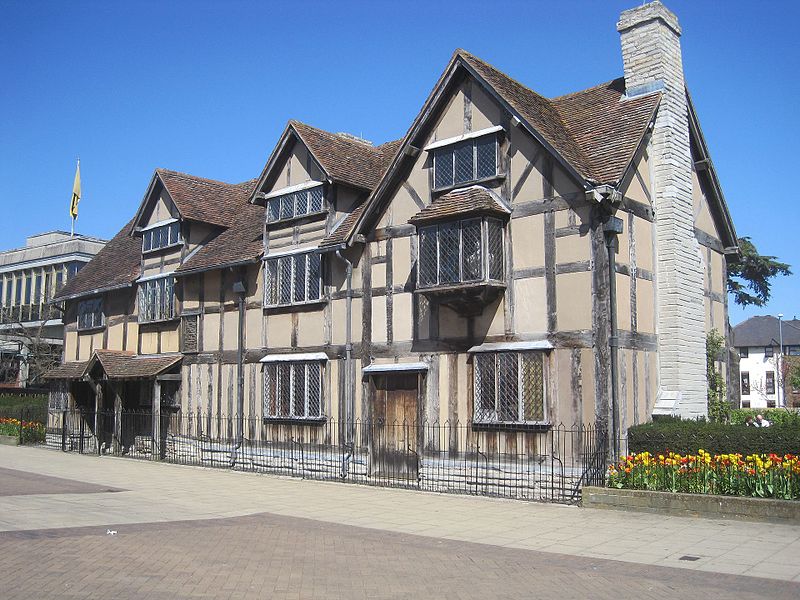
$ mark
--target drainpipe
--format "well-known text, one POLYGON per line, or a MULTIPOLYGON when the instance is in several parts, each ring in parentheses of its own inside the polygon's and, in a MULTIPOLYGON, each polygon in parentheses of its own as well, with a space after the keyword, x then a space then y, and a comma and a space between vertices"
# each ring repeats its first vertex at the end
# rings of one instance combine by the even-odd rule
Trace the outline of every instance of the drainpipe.
POLYGON ((349 443, 353 438, 351 430, 354 426, 352 417, 353 403, 353 390, 351 385, 352 363, 352 353, 353 349, 352 340, 352 277, 353 265, 351 261, 342 255, 340 248, 335 253, 338 258, 346 264, 346 284, 347 288, 346 303, 346 363, 347 382, 345 388, 345 419, 347 423, 346 428, 346 442, 349 443))
POLYGON ((238 416, 237 420, 236 443, 231 453, 230 464, 231 467, 235 466, 238 452, 243 444, 244 398, 244 368, 243 364, 244 352, 244 344, 246 296, 246 288, 243 280, 237 280, 233 286, 233 290, 238 296, 238 334, 237 357, 237 410, 238 416))
POLYGON ((618 461, 620 452, 619 444, 620 429, 618 388, 618 347, 619 343, 618 334, 616 290, 616 264, 615 257, 618 246, 618 236, 623 230, 623 221, 619 217, 609 216, 603 224, 603 228, 608 254, 609 298, 610 332, 609 342, 611 362, 610 366, 611 388, 611 413, 614 461, 618 461))

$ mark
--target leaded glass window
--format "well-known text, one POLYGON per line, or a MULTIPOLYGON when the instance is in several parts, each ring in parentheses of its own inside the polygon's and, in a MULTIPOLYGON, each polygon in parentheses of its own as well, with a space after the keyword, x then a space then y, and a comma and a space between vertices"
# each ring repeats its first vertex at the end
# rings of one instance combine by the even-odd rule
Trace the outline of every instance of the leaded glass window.
POLYGON ((475 393, 474 408, 474 422, 479 423, 537 423, 545 421, 544 384, 544 362, 543 353, 534 351, 527 352, 501 352, 479 353, 475 355, 474 367, 474 389, 475 393))
POLYGON ((174 277, 168 276, 141 282, 139 286, 139 310, 138 321, 147 322, 167 320, 174 318, 175 314, 174 297, 174 277))
POLYGON ((142 234, 143 240, 143 252, 149 252, 175 245, 182 244, 183 240, 181 234, 179 221, 174 221, 169 223, 144 230, 142 234))
POLYGON ((420 288, 484 281, 489 280, 502 281, 504 276, 503 255, 503 224, 499 220, 490 218, 475 218, 427 226, 419 228, 419 250, 418 283, 420 288))
POLYGON ((102 298, 98 297, 79 302, 78 307, 78 329, 83 330, 101 327, 104 325, 103 305, 102 298))
POLYGON ((296 218, 306 215, 322 212, 324 208, 323 199, 323 186, 319 185, 314 187, 274 197, 267 200, 266 207, 267 207, 266 214, 268 223, 296 218))
POLYGON ((265 306, 279 306, 308 303, 320 300, 322 293, 322 279, 321 254, 317 252, 307 252, 266 259, 265 264, 265 306))
POLYGON ((497 174, 497 138, 495 134, 490 134, 456 143, 433 150, 434 180, 434 189, 440 189, 492 177, 497 174))
POLYGON ((301 361, 297 362, 280 362, 266 363, 264 371, 264 417, 269 418, 314 419, 323 417, 322 404, 322 374, 323 364, 319 361, 301 361))

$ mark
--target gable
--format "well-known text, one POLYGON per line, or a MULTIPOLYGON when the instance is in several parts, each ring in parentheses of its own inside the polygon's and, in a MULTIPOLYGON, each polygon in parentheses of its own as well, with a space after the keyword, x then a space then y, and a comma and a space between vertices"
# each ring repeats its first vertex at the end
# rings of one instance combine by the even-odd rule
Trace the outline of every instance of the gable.
POLYGON ((302 140, 291 130, 284 147, 275 159, 268 172, 263 175, 255 192, 259 193, 270 194, 282 189, 314 181, 322 183, 327 180, 327 176, 302 140))

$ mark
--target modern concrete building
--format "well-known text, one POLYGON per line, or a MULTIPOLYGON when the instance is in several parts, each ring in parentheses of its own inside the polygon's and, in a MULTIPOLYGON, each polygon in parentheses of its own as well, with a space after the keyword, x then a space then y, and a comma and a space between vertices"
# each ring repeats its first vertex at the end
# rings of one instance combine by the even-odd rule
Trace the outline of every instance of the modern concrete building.
POLYGON ((73 235, 60 231, 52 231, 27 237, 25 247, 0 252, 0 386, 23 387, 29 384, 41 384, 37 379, 39 375, 31 357, 32 352, 51 355, 60 360, 63 343, 63 324, 61 312, 50 302, 57 292, 81 270, 105 245, 105 240, 82 235, 73 235))
POLYGON ((800 407, 800 390, 790 385, 783 385, 782 372, 789 361, 798 360, 790 357, 800 357, 800 319, 795 318, 780 320, 774 316, 754 316, 734 327, 732 331, 732 343, 740 355, 739 370, 740 407, 747 408, 800 407), (783 346, 783 356, 781 356, 781 342, 783 346))
MULTIPOLYGON (((165 410, 204 415, 241 414, 270 426, 247 434, 262 436, 286 427, 305 427, 304 440, 323 438, 321 426, 332 417, 345 427, 355 422, 468 422, 471 432, 490 432, 486 444, 536 449, 536 435, 558 423, 598 423, 618 433, 650 418, 656 406, 690 417, 706 414, 705 338, 711 329, 727 332, 726 273, 728 259, 738 254, 735 231, 683 75, 678 18, 657 1, 623 12, 617 27, 621 37, 623 76, 565 96, 547 99, 466 51, 455 51, 404 138, 378 145, 290 120, 257 179, 233 185, 163 169, 156 170, 134 215, 107 246, 55 299, 66 303, 65 363, 53 371, 53 407, 165 410)), ((108 420, 96 436, 119 443, 120 418, 108 420)), ((415 453, 431 442, 426 439, 394 439, 390 443, 415 453)), ((206 429, 203 436, 244 435, 206 429)), ((455 439, 452 452, 465 451, 455 439)))

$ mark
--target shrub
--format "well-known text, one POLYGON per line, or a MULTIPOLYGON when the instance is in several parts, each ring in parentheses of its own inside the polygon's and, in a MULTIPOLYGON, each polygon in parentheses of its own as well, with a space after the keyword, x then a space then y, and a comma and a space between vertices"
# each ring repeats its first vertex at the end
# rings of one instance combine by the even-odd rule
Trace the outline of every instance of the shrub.
POLYGON ((683 454, 695 454, 702 449, 713 454, 763 454, 796 455, 800 454, 800 427, 787 424, 776 424, 767 428, 749 427, 742 425, 734 425, 668 418, 628 428, 629 451, 633 454, 647 452, 656 455, 672 452, 683 454))
POLYGON ((795 427, 800 429, 800 412, 793 410, 782 408, 776 409, 737 409, 731 412, 731 423, 737 425, 744 424, 748 416, 755 420, 756 415, 760 414, 773 425, 781 426, 783 425, 795 427))

